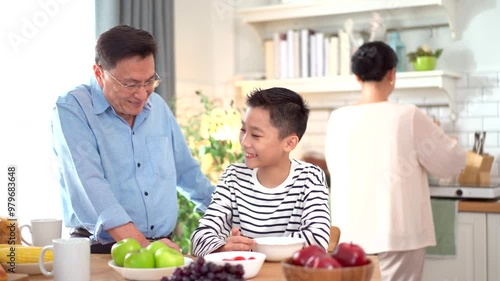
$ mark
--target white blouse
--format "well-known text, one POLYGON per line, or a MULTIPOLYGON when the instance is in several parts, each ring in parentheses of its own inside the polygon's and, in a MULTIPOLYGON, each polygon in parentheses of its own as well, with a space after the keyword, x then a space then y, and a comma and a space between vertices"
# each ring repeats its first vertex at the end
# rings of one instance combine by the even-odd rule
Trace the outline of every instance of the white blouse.
POLYGON ((448 177, 459 174, 465 165, 465 151, 455 140, 446 136, 441 128, 433 123, 423 112, 413 105, 405 105, 388 102, 375 103, 343 107, 333 112, 330 117, 327 130, 325 155, 331 178, 331 189, 330 198, 332 225, 338 226, 341 231, 341 242, 353 242, 361 245, 367 253, 374 253, 417 249, 436 244, 426 169, 437 177, 448 177))

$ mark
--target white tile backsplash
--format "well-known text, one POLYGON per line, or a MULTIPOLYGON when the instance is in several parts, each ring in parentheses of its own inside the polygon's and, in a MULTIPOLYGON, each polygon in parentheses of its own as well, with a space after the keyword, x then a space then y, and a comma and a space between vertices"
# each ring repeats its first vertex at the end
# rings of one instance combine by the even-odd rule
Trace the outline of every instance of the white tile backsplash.
POLYGON ((483 93, 482 88, 468 88, 458 89, 457 87, 456 92, 456 101, 459 102, 468 102, 466 103, 482 101, 482 95, 483 93))
POLYGON ((498 77, 498 73, 494 72, 492 73, 483 73, 469 74, 468 81, 468 86, 469 88, 474 87, 482 87, 480 88, 489 87, 498 87, 498 83, 499 79, 498 77))
POLYGON ((311 121, 320 121, 318 122, 326 121, 328 120, 331 113, 331 111, 329 110, 314 110, 310 112, 308 120, 311 121))
POLYGON ((483 101, 486 102, 500 102, 500 87, 498 88, 484 88, 483 91, 483 101))
POLYGON ((485 147, 492 147, 490 148, 500 147, 499 144, 499 139, 500 133, 494 132, 488 132, 486 133, 485 142, 485 147))
POLYGON ((312 120, 308 122, 306 133, 307 133, 310 135, 317 134, 321 135, 325 133, 326 131, 327 121, 324 120, 320 121, 314 121, 312 120))
POLYGON ((483 127, 483 119, 480 117, 475 117, 467 118, 469 117, 466 117, 462 118, 458 118, 455 123, 455 130, 458 131, 469 132, 473 132, 479 130, 483 127))
POLYGON ((467 106, 468 116, 472 117, 489 116, 498 116, 498 103, 494 102, 487 102, 489 103, 481 102, 475 102, 477 103, 473 103, 467 104, 467 106))
POLYGON ((483 121, 483 130, 488 131, 500 131, 500 117, 485 117, 483 121))
MULTIPOLYGON (((456 136, 458 140, 459 143, 464 147, 468 149, 470 149, 472 146, 474 142, 474 138, 472 137, 472 140, 469 133, 454 133, 456 134, 450 133, 451 136, 456 136)), ((473 134, 471 135, 473 136, 473 134)))
POLYGON ((427 107, 429 108, 425 108, 424 110, 429 117, 434 118, 438 120, 440 120, 440 108, 438 107, 427 107))

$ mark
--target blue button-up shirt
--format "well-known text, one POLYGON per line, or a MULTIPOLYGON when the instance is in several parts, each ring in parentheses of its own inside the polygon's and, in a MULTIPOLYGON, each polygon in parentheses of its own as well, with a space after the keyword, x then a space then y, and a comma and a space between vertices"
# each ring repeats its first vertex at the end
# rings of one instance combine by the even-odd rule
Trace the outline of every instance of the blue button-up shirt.
POLYGON ((58 171, 65 225, 69 227, 84 228, 95 234, 93 238, 102 243, 114 242, 106 230, 132 222, 147 237, 157 237, 169 235, 175 227, 178 213, 176 187, 191 200, 198 204, 198 208, 204 211, 210 202, 214 188, 202 173, 196 160, 192 157, 183 135, 170 109, 160 96, 153 92, 141 113, 136 116, 133 128, 117 114, 104 97, 101 88, 93 78, 90 85, 82 85, 57 99, 52 122, 53 149, 59 164, 58 171))

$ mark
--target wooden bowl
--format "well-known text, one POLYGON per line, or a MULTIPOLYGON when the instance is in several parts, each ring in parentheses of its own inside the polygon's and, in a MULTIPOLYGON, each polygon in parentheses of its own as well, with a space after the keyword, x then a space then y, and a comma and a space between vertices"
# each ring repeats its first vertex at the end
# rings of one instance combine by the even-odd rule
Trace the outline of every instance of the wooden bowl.
POLYGON ((369 281, 373 275, 374 265, 372 261, 367 265, 352 267, 346 267, 335 269, 317 269, 298 266, 292 264, 291 257, 281 262, 284 274, 287 281, 358 281, 369 281))

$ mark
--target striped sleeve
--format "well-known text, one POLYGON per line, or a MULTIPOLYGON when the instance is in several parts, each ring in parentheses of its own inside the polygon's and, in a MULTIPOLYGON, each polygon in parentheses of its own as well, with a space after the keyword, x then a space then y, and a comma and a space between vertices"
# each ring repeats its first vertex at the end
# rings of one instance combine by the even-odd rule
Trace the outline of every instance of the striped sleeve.
POLYGON ((225 183, 225 180, 230 170, 226 169, 223 174, 212 197, 212 201, 207 210, 199 222, 197 229, 191 234, 192 254, 196 256, 204 256, 212 252, 225 244, 228 237, 231 231, 232 225, 231 191, 225 183))
POLYGON ((304 238, 308 245, 316 245, 320 246, 326 250, 328 247, 330 232, 330 222, 329 199, 328 191, 326 186, 324 173, 319 167, 306 163, 302 165, 303 169, 298 171, 297 179, 294 182, 294 187, 298 188, 302 188, 304 195, 302 199, 302 210, 300 220, 300 225, 297 232, 293 232, 291 236, 298 236, 304 238))

